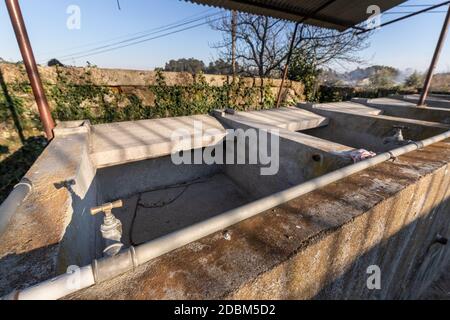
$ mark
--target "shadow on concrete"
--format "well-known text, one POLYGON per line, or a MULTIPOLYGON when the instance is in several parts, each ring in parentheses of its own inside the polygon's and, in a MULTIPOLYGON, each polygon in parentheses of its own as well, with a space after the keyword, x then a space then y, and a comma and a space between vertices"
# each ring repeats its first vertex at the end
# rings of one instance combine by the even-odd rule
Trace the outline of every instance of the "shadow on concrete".
POLYGON ((83 198, 80 197, 74 189, 77 181, 70 179, 53 184, 57 190, 63 188, 69 192, 71 200, 71 219, 65 230, 64 234, 60 242, 60 250, 58 254, 58 274, 66 272, 67 267, 71 265, 76 265, 80 267, 90 264, 94 259, 102 257, 103 242, 101 238, 100 225, 103 220, 102 214, 94 216, 90 214, 90 208, 96 206, 98 201, 97 196, 97 188, 95 179, 91 182, 83 198))
POLYGON ((52 276, 56 274, 55 264, 53 262, 54 258, 57 254, 59 248, 59 244, 54 244, 39 248, 26 252, 17 254, 15 253, 8 254, 0 259, 0 297, 10 293, 14 290, 20 290, 47 280, 52 276))
POLYGON ((9 147, 4 145, 0 145, 0 155, 2 154, 6 154, 9 153, 9 147))
POLYGON ((23 143, 23 146, 12 154, 0 162, 0 204, 4 201, 14 187, 26 173, 44 149, 47 143, 45 137, 41 136, 27 138, 23 143))
MULTIPOLYGON (((231 242, 207 239, 203 239, 188 246, 201 248, 198 252, 191 249, 183 248, 155 259, 139 268, 139 272, 127 274, 87 290, 80 296, 84 298, 117 299, 155 299, 194 298, 221 299, 237 290, 244 293, 244 298, 297 299, 301 298, 326 299, 412 299, 420 297, 421 293, 433 282, 450 262, 449 246, 438 240, 438 234, 448 238, 450 225, 449 221, 450 199, 447 194, 450 179, 438 174, 426 181, 406 182, 405 187, 411 188, 400 196, 390 191, 372 209, 361 205, 359 201, 342 201, 343 207, 336 206, 336 212, 328 210, 318 215, 311 213, 308 200, 302 197, 278 207, 276 213, 271 210, 230 228, 231 242), (381 271, 381 290, 371 290, 367 288, 368 273, 367 268, 372 265, 378 265, 381 271), (405 202, 405 194, 426 199, 423 203, 419 200, 405 202), (287 228, 294 223, 306 227, 301 229, 287 228)), ((321 191, 327 197, 325 187, 321 191)))
MULTIPOLYGON (((450 208, 450 199, 444 195, 448 187, 448 181, 444 178, 439 179, 435 175, 430 181, 424 193, 425 202, 430 201, 434 206, 427 208, 425 203, 418 209, 412 205, 412 201, 405 208, 399 201, 391 201, 390 206, 391 210, 381 217, 373 212, 366 213, 366 218, 359 217, 354 219, 352 223, 352 231, 337 230, 329 235, 331 240, 328 247, 320 247, 328 253, 327 266, 319 265, 311 267, 325 270, 326 284, 314 295, 314 299, 416 299, 423 292, 442 271, 445 266, 450 264, 450 252, 447 246, 438 240, 439 236, 448 237, 449 231, 448 212, 450 208), (381 269, 381 289, 368 290, 367 281, 369 275, 366 268, 374 264, 381 269), (364 248, 365 240, 371 238, 377 225, 383 225, 382 237, 379 242, 368 250, 364 248), (346 251, 349 241, 353 241, 351 249, 358 253, 351 262, 344 267, 345 271, 341 273, 340 266, 345 260, 346 251), (392 235, 388 233, 398 228, 400 229, 392 235), (421 212, 421 218, 413 218, 421 212), (431 189, 438 190, 434 195, 431 189)), ((295 298, 295 288, 298 278, 292 276, 286 291, 292 294, 291 298, 295 298)), ((289 264, 286 273, 293 275, 299 271, 294 264, 289 264)), ((421 190, 415 185, 413 194, 418 195, 421 190)), ((314 269, 307 272, 315 272, 314 269)))
MULTIPOLYGON (((346 241, 340 234, 329 252, 336 252, 335 256, 330 257, 327 276, 330 280, 314 297, 314 299, 372 299, 376 300, 385 299, 417 299, 445 269, 446 266, 450 265, 448 248, 436 239, 438 233, 434 233, 435 238, 426 240, 420 244, 412 242, 418 237, 415 232, 427 232, 425 226, 430 220, 425 218, 413 221, 391 237, 385 239, 365 253, 359 256, 347 267, 345 272, 333 279, 336 268, 333 264, 338 263, 339 258, 337 254, 342 251, 342 241, 346 241), (372 283, 369 278, 374 273, 367 270, 371 266, 376 266, 380 268, 380 287, 369 289, 368 282, 372 283)), ((445 233, 445 225, 440 230, 445 233)))

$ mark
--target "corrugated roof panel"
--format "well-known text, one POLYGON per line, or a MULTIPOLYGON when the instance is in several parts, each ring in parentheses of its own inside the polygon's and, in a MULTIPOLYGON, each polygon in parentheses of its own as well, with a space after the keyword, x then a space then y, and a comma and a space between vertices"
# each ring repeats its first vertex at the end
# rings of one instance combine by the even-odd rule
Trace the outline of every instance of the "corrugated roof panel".
POLYGON ((371 13, 367 13, 368 7, 374 4, 378 5, 383 12, 407 1, 403 0, 378 0, 375 2, 372 0, 185 0, 191 2, 248 13, 267 16, 298 22, 303 22, 309 24, 327 28, 336 29, 342 31, 362 23, 370 17, 371 13))

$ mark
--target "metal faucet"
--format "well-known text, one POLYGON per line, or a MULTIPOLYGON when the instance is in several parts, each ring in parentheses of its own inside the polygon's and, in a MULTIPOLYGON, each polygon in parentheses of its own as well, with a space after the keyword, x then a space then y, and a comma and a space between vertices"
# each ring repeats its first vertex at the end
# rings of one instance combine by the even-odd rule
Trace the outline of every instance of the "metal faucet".
POLYGON ((114 256, 120 251, 124 244, 121 242, 122 232, 122 223, 112 213, 112 208, 118 208, 123 206, 122 200, 118 200, 113 202, 102 204, 101 206, 93 207, 90 211, 91 215, 95 215, 102 212, 106 215, 104 217, 103 223, 100 228, 102 236, 105 241, 105 248, 103 251, 104 255, 110 256, 114 256))
POLYGON ((393 135, 385 138, 383 141, 384 144, 393 143, 397 144, 398 145, 402 145, 406 144, 410 142, 410 140, 406 140, 404 139, 402 130, 406 130, 409 129, 408 127, 399 125, 394 125, 393 127, 394 131, 395 131, 393 135))

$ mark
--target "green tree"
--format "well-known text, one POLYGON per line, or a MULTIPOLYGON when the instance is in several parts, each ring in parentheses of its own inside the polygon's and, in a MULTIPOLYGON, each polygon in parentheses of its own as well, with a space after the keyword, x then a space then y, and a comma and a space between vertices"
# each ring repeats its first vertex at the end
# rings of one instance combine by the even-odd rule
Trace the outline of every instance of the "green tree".
POLYGON ((418 88, 422 86, 424 79, 423 80, 423 75, 416 71, 414 71, 410 76, 405 79, 404 84, 406 87, 411 88, 418 88))
POLYGON ((191 58, 188 59, 184 58, 180 58, 182 59, 175 60, 171 60, 167 63, 165 65, 164 71, 181 72, 188 72, 193 74, 197 74, 203 72, 205 69, 205 65, 203 61, 197 59, 191 58))
POLYGON ((50 60, 49 60, 47 64, 47 66, 51 67, 53 66, 64 67, 64 64, 62 63, 58 60, 54 58, 50 60))
POLYGON ((395 86, 395 78, 399 75, 399 71, 396 69, 391 67, 385 66, 374 66, 372 75, 369 78, 370 86, 376 88, 390 88, 394 86, 395 86))
POLYGON ((304 91, 305 97, 307 101, 316 101, 318 98, 316 94, 317 90, 318 80, 320 72, 313 58, 309 57, 304 52, 300 50, 296 50, 292 56, 288 71, 288 78, 291 80, 302 82, 305 88, 304 91))
MULTIPOLYGON (((205 71, 206 74, 217 74, 228 75, 232 75, 232 68, 231 63, 228 62, 223 59, 219 59, 212 62, 211 61, 205 71)), ((236 65, 236 72, 239 74, 241 72, 241 68, 239 64, 237 62, 236 65)))

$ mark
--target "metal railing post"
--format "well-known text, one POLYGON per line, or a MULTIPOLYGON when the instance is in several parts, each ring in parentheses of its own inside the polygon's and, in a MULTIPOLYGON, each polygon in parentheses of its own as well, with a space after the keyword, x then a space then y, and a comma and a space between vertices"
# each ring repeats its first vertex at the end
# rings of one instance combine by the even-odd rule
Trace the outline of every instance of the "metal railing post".
POLYGON ((18 0, 5 0, 12 24, 17 40, 32 89, 38 108, 42 124, 48 140, 53 139, 53 129, 55 126, 41 81, 36 63, 25 25, 18 0))
POLYGON ((427 74, 422 92, 419 101, 418 106, 422 106, 425 104, 426 100, 431 84, 434 72, 440 56, 449 27, 450 21, 450 4, 448 10, 443 26, 432 60, 429 68, 427 74))

